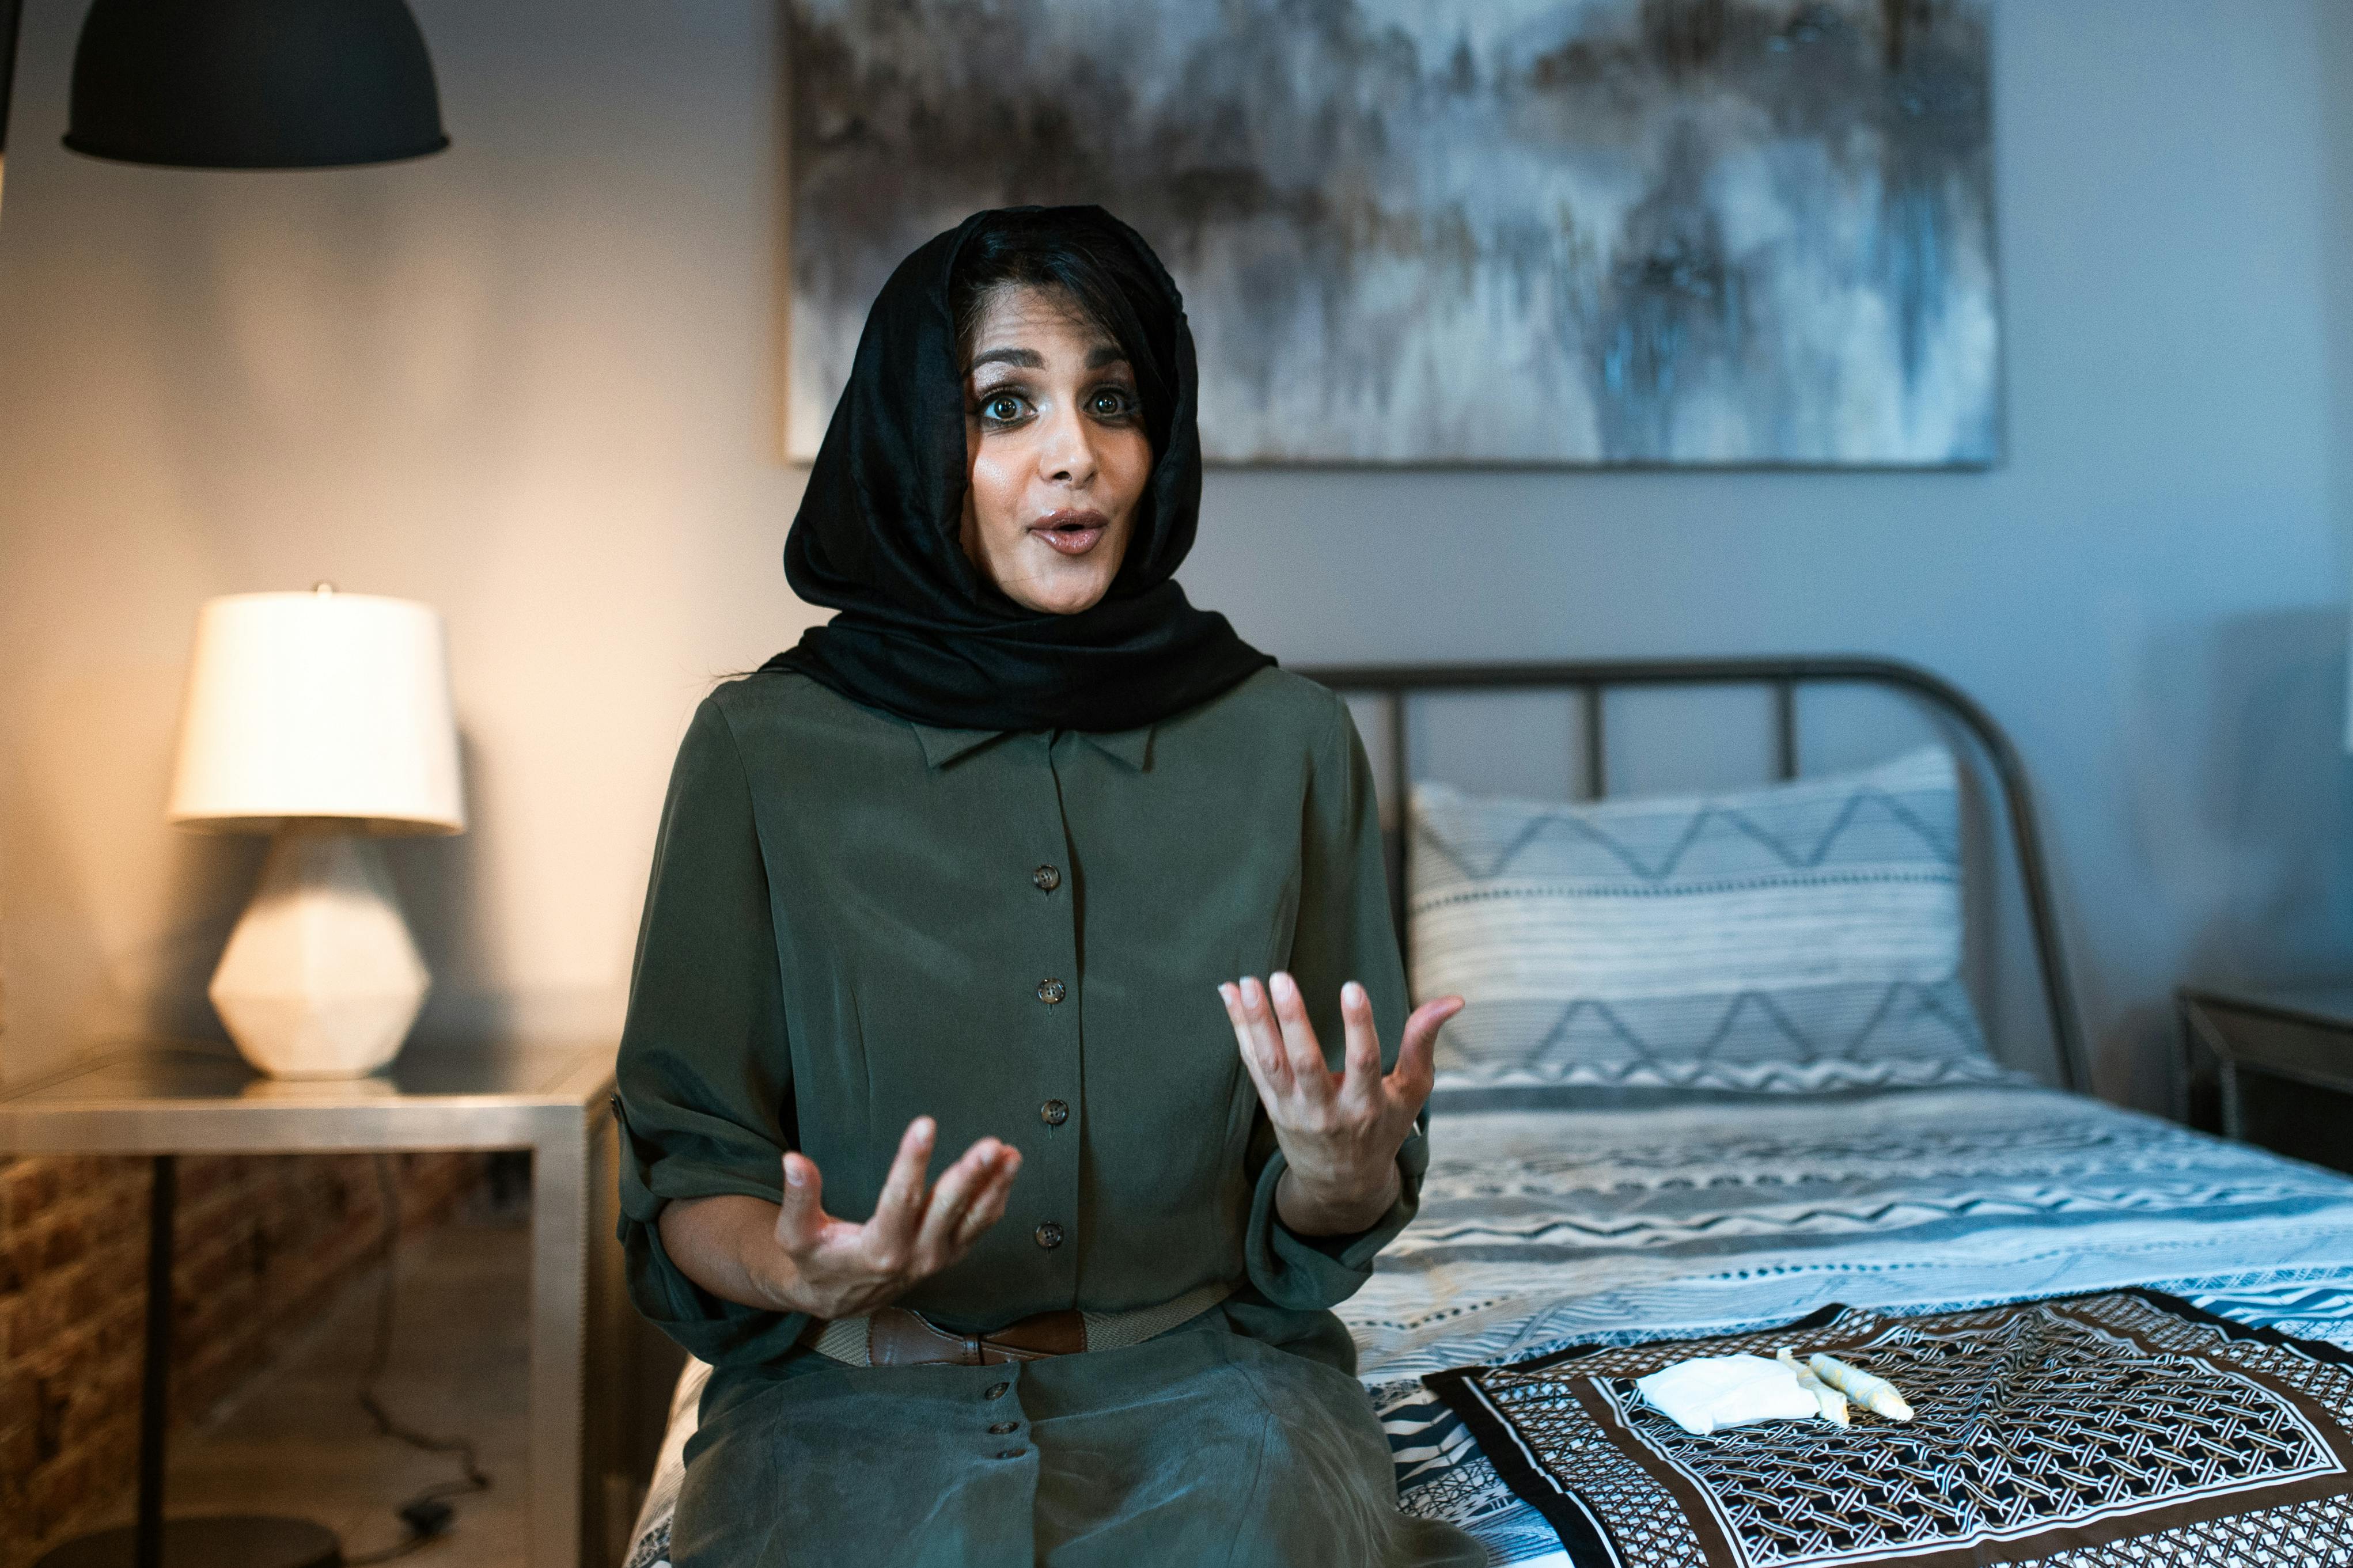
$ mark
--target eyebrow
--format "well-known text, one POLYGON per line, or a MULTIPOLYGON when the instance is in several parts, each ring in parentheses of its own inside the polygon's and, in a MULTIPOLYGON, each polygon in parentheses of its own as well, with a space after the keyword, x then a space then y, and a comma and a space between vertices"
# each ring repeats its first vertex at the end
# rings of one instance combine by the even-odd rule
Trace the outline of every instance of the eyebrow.
MULTIPOLYGON (((973 370, 992 363, 1003 363, 1029 368, 1044 368, 1043 357, 1034 350, 1018 347, 1003 347, 983 351, 976 354, 970 364, 973 370)), ((1087 356, 1086 368, 1098 369, 1113 363, 1125 363, 1128 357, 1116 343, 1103 343, 1092 349, 1087 356)))

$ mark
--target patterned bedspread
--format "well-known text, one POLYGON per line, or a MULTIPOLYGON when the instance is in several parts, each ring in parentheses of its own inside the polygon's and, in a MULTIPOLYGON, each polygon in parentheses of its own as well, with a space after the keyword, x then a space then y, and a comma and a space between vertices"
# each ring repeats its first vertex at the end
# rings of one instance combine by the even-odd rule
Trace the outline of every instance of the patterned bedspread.
MULTIPOLYGON (((1584 1342, 1620 1345, 1782 1325, 1831 1303, 1906 1315, 2130 1286, 2151 1286, 2221 1314, 2353 1347, 2353 1180, 2140 1115, 2023 1084, 1845 1097, 1574 1110, 1546 1107, 1542 1089, 1441 1094, 1432 1101, 1432 1161, 1418 1220, 1380 1258, 1373 1281, 1342 1310, 1360 1345, 1360 1371, 1388 1428, 1404 1507, 1465 1524, 1501 1563, 1566 1562, 1552 1525, 1508 1491, 1460 1423, 1419 1382, 1424 1371, 1525 1359, 1584 1342)), ((629 1561, 631 1568, 661 1563, 702 1368, 691 1364, 629 1561)))
POLYGON ((1419 1218, 1380 1259, 1372 1283, 1343 1309, 1362 1348, 1360 1369, 1388 1425, 1406 1508, 1462 1523, 1486 1541, 1496 1563, 1566 1562, 1552 1526, 1508 1491, 1457 1420, 1420 1385, 1419 1373, 1470 1363, 1522 1361, 1577 1343, 1626 1344, 1780 1326, 1832 1303, 1913 1314, 2131 1286, 2152 1286, 2223 1315, 2353 1347, 2353 1179, 2183 1130, 2171 1122, 2024 1084, 1898 1092, 1857 1098, 1583 1110, 1511 1108, 1497 1090, 1432 1102, 1433 1159, 1419 1218))

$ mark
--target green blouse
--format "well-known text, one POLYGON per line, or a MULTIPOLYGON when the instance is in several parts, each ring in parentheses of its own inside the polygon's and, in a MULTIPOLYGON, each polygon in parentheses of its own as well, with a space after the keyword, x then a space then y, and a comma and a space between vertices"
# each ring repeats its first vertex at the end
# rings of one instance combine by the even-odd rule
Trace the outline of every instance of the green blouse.
POLYGON ((1347 1363, 1346 1339, 1327 1311, 1368 1279, 1372 1258, 1413 1215, 1427 1160, 1426 1121, 1401 1150, 1402 1197, 1377 1226, 1355 1237, 1301 1237, 1276 1216, 1272 1198, 1284 1163, 1215 989, 1220 981, 1290 969, 1336 1069, 1341 983, 1363 983, 1392 1064, 1407 1005, 1370 771, 1345 705, 1304 678, 1268 668, 1200 707, 1124 733, 932 729, 860 706, 797 673, 762 673, 721 685, 693 713, 670 781, 642 921, 617 1072, 623 1150, 619 1236, 635 1304, 673 1340, 721 1370, 798 1371, 810 1320, 722 1300, 686 1278, 665 1253, 655 1221, 666 1200, 734 1192, 779 1200, 782 1151, 797 1146, 818 1164, 827 1212, 855 1220, 871 1215, 901 1131, 919 1113, 938 1119, 934 1174, 983 1134, 1016 1144, 1025 1158, 1004 1216, 960 1263, 916 1286, 902 1302, 960 1331, 985 1331, 1047 1309, 1117 1311, 1159 1303, 1214 1279, 1237 1287, 1228 1312, 1241 1331, 1347 1363))

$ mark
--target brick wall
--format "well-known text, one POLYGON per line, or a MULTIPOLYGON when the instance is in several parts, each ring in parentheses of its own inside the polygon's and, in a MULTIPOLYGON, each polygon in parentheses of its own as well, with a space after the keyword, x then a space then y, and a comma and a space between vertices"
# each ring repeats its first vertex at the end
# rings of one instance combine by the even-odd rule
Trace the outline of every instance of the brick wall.
MULTIPOLYGON (((126 1505, 135 1488, 150 1163, 144 1157, 0 1157, 0 1568, 24 1568, 50 1545, 126 1505)), ((373 1156, 358 1155, 187 1155, 178 1159, 171 1415, 176 1430, 248 1379, 373 1257, 381 1222, 373 1156)), ((437 1222, 484 1175, 486 1156, 474 1152, 395 1154, 404 1232, 437 1222)))

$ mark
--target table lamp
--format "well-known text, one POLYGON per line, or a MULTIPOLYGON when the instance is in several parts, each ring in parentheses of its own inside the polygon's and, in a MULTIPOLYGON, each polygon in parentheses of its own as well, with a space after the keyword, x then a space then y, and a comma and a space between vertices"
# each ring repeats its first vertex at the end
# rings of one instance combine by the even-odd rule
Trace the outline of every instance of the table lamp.
POLYGON ((377 842, 383 836, 462 833, 465 820, 442 621, 432 607, 407 600, 340 592, 323 583, 309 593, 255 593, 211 599, 199 613, 167 817, 186 829, 274 834, 255 894, 227 942, 207 993, 241 1054, 258 1069, 277 1078, 354 1078, 373 1073, 396 1057, 429 989, 429 977, 402 915, 377 842))

